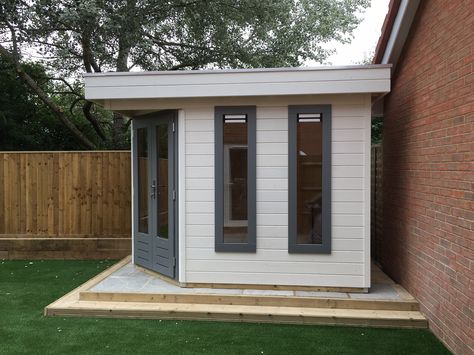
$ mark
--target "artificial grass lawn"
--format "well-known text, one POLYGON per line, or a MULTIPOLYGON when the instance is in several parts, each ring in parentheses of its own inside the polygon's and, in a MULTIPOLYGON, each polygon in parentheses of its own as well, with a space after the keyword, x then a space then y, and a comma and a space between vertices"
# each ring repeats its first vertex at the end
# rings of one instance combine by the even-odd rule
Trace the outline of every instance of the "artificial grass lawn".
POLYGON ((310 326, 179 321, 103 319, 81 318, 47 318, 43 316, 43 308, 50 303, 115 262, 109 261, 0 261, 0 354, 67 354, 71 353, 92 354, 227 354, 431 354, 450 354, 428 330, 375 329, 350 327, 310 326))

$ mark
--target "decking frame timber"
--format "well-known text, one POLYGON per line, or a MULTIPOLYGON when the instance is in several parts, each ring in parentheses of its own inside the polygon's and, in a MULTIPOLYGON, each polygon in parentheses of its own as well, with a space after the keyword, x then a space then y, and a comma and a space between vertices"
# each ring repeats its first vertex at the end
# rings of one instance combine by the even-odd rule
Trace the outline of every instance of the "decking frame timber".
POLYGON ((416 328, 427 328, 427 320, 419 311, 418 303, 400 286, 402 296, 400 300, 345 299, 325 297, 314 297, 251 295, 160 293, 155 294, 110 292, 94 292, 89 290, 131 261, 129 256, 46 307, 45 316, 60 316, 155 319, 198 320, 238 322, 282 323, 289 324, 318 324, 379 327, 416 328))

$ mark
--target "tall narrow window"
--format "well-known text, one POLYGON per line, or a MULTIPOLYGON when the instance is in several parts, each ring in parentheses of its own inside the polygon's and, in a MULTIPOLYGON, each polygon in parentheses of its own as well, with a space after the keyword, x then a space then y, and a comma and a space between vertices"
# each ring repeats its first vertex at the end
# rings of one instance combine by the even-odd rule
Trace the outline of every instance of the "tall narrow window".
POLYGON ((331 197, 330 178, 331 165, 330 160, 330 153, 331 115, 330 106, 323 105, 319 106, 289 106, 289 252, 300 253, 330 253, 331 245, 331 224, 330 201, 331 197))
POLYGON ((168 234, 169 208, 168 204, 169 200, 168 181, 169 172, 168 169, 169 165, 168 160, 168 146, 169 142, 168 131, 168 123, 167 122, 156 125, 156 132, 157 154, 158 159, 157 164, 158 181, 157 192, 158 214, 157 218, 158 224, 158 235, 162 238, 168 239, 168 234))
POLYGON ((251 252, 256 250, 256 204, 255 200, 256 186, 256 158, 255 137, 256 133, 255 120, 256 112, 255 107, 215 107, 215 181, 216 185, 215 200, 215 251, 232 251, 251 252))
POLYGON ((137 128, 137 147, 138 179, 139 181, 138 185, 139 189, 138 194, 138 231, 144 233, 148 233, 148 160, 148 138, 147 134, 148 132, 146 128, 137 128))

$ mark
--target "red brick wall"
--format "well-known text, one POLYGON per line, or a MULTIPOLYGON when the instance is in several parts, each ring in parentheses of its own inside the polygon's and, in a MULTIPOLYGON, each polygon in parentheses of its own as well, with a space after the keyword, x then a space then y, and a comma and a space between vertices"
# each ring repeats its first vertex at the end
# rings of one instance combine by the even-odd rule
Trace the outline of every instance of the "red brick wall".
POLYGON ((430 0, 422 1, 392 80, 392 93, 385 98, 384 139, 384 235, 381 261, 385 271, 410 291, 421 303, 422 311, 429 319, 431 330, 456 354, 474 354, 474 0, 430 0))

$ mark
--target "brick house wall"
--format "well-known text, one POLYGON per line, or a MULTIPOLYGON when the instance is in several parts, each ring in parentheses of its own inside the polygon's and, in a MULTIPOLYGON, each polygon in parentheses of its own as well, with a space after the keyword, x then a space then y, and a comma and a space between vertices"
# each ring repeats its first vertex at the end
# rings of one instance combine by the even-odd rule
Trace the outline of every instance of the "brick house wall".
POLYGON ((434 333, 456 354, 474 354, 474 0, 432 0, 421 2, 392 79, 392 92, 385 99, 384 134, 384 237, 380 260, 384 270, 418 299, 434 333))

